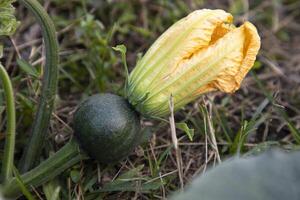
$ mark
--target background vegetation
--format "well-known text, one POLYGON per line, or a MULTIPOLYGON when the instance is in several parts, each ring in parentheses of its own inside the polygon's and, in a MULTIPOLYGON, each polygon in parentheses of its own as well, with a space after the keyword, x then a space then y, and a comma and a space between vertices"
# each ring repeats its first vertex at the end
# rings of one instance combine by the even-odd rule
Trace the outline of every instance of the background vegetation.
MULTIPOLYGON (((169 124, 144 119, 143 124, 146 141, 125 160, 113 166, 101 166, 91 160, 85 161, 75 166, 42 188, 35 189, 33 193, 38 199, 49 199, 59 193, 58 199, 162 199, 189 183, 194 176, 204 173, 208 166, 212 166, 229 157, 239 154, 252 155, 272 146, 279 146, 287 150, 295 149, 300 142, 300 45, 300 2, 296 0, 211 0, 118 0, 44 0, 42 2, 54 21, 58 32, 61 59, 59 67, 59 89, 56 101, 56 106, 52 118, 46 145, 41 161, 57 150, 72 136, 72 116, 78 104, 88 96, 100 92, 120 93, 125 77, 120 55, 111 48, 119 43, 127 46, 127 59, 130 69, 134 67, 137 59, 145 52, 157 37, 173 23, 193 10, 204 8, 220 8, 232 13, 235 17, 235 25, 250 19, 257 27, 262 40, 262 47, 254 68, 244 81, 240 90, 232 95, 217 92, 206 95, 175 114, 175 119, 177 123, 184 122, 195 131, 188 131, 194 135, 192 142, 184 130, 177 130, 181 155, 176 154, 173 148, 169 124), (176 161, 176 155, 182 162, 178 165, 176 161)), ((17 10, 16 14, 21 23, 15 35, 10 38, 5 38, 6 48, 3 62, 12 78, 15 92, 17 111, 17 141, 16 160, 18 160, 29 138, 28 134, 32 123, 40 90, 41 68, 44 58, 40 29, 26 9, 16 3, 17 10)), ((1 150, 4 143, 5 120, 3 93, 0 89, 0 138, 1 150)))

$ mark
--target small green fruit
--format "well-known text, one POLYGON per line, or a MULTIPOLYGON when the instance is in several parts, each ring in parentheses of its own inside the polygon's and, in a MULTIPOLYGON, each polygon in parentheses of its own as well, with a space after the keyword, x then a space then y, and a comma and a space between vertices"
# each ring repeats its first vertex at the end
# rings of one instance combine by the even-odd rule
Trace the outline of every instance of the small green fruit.
POLYGON ((79 106, 74 116, 74 126, 75 136, 83 149, 87 152, 90 157, 95 159, 101 163, 114 163, 127 156, 139 143, 141 137, 140 126, 140 119, 138 114, 124 98, 113 94, 98 94, 90 97, 79 106))

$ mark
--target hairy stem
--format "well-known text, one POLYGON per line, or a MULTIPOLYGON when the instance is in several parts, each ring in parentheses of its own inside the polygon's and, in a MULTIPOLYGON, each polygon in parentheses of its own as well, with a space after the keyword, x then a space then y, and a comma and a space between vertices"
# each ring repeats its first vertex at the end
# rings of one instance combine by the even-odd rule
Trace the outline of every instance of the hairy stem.
MULTIPOLYGON (((20 176, 24 184, 28 189, 32 189, 32 187, 37 187, 47 182, 75 164, 79 162, 83 159, 88 158, 84 154, 80 154, 80 150, 78 145, 76 141, 72 140, 57 152, 44 161, 38 166, 31 170, 20 176)), ((16 198, 22 195, 21 191, 17 183, 16 177, 7 182, 4 186, 1 191, 3 196, 7 198, 16 198)))
POLYGON ((4 149, 4 153, 2 165, 2 175, 1 177, 4 181, 5 182, 9 180, 12 176, 13 165, 14 159, 15 137, 16 125, 16 119, 15 110, 14 97, 12 84, 8 75, 4 67, 0 64, 0 78, 2 81, 5 96, 6 100, 7 123, 6 132, 6 140, 4 149))
POLYGON ((42 30, 46 52, 46 59, 44 69, 44 73, 42 83, 42 87, 38 106, 37 113, 34 120, 32 129, 31 138, 25 150, 20 163, 20 171, 25 172, 29 170, 34 166, 36 161, 39 157, 46 133, 48 128, 51 115, 53 108, 57 87, 58 77, 58 44, 54 25, 52 21, 46 12, 37 0, 18 0, 23 4, 33 13, 36 19, 39 23, 42 30))

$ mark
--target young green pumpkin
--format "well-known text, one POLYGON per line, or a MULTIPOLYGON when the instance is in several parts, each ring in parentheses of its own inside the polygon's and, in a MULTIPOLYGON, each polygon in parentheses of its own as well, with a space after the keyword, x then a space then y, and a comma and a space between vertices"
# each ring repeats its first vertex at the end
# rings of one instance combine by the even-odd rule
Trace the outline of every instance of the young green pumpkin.
POLYGON ((98 94, 90 97, 80 105, 74 116, 74 129, 76 138, 83 149, 87 152, 89 156, 97 160, 101 163, 114 163, 127 156, 139 142, 141 137, 140 126, 140 118, 138 113, 131 106, 126 99, 116 95, 107 93, 108 94, 98 94))

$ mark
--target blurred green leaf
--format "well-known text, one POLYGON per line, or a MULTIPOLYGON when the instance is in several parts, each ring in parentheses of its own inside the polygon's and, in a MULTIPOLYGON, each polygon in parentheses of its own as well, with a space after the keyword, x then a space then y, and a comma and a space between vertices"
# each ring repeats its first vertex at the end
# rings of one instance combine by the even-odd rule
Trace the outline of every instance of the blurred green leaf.
POLYGON ((271 149, 273 147, 280 147, 280 143, 277 141, 268 141, 261 143, 257 145, 243 155, 248 156, 252 156, 261 154, 261 153, 266 151, 267 150, 271 149))
POLYGON ((125 88, 125 97, 127 97, 127 90, 128 82, 129 74, 126 58, 126 54, 127 50, 125 45, 121 44, 123 45, 118 45, 115 47, 111 47, 116 51, 117 51, 121 53, 122 61, 122 62, 124 66, 126 75, 125 88))
POLYGON ((94 176, 90 178, 86 178, 89 179, 85 181, 87 182, 84 184, 84 191, 89 191, 87 190, 93 191, 93 185, 97 183, 98 179, 98 177, 96 176, 94 176))
POLYGON ((35 200, 35 199, 32 194, 31 194, 29 190, 25 185, 18 170, 16 169, 18 168, 13 167, 13 172, 16 179, 16 181, 20 189, 25 197, 29 200, 35 200))
POLYGON ((115 181, 119 181, 119 180, 123 181, 127 181, 134 178, 135 176, 136 178, 144 167, 144 165, 141 165, 137 166, 137 167, 130 170, 119 176, 115 181))
POLYGON ((16 0, 1 0, 0 3, 0 36, 5 35, 10 36, 8 35, 12 35, 15 31, 18 25, 19 24, 14 15, 14 11, 15 11, 14 7, 11 4, 16 0))
POLYGON ((163 184, 160 179, 155 180, 153 181, 149 181, 149 177, 143 177, 142 179, 140 174, 142 170, 144 167, 144 165, 140 165, 128 171, 118 177, 118 178, 111 182, 106 184, 100 189, 96 191, 91 193, 91 194, 95 194, 103 192, 124 191, 135 191, 148 192, 151 190, 155 190, 159 188, 163 184))
POLYGON ((238 132, 235 137, 233 142, 230 147, 229 152, 230 150, 230 154, 236 154, 240 153, 240 150, 241 152, 243 146, 246 141, 247 135, 249 132, 246 131, 248 124, 248 122, 246 121, 244 121, 243 124, 238 132))
POLYGON ((267 152, 255 157, 237 158, 224 162, 215 168, 209 171, 202 176, 195 179, 186 192, 173 196, 172 200, 222 200, 231 200, 235 199, 240 200, 281 200, 285 199, 292 200, 298 200, 300 196, 300 192, 299 188, 300 182, 300 152, 284 153, 277 150, 267 152))
POLYGON ((193 141, 194 133, 194 129, 190 129, 186 123, 176 123, 176 128, 177 128, 185 132, 187 135, 190 141, 193 141))
POLYGON ((80 179, 80 172, 77 170, 73 170, 70 172, 70 176, 72 180, 74 183, 78 183, 80 179))
POLYGON ((254 70, 260 69, 263 65, 260 61, 256 60, 254 63, 253 67, 251 68, 254 70))
POLYGON ((230 1, 230 3, 229 12, 233 14, 234 16, 237 15, 241 15, 244 11, 244 1, 242 0, 232 0, 234 1, 230 1))
POLYGON ((122 44, 123 45, 117 45, 116 47, 112 47, 114 50, 120 52, 122 57, 122 61, 126 71, 125 71, 126 73, 127 79, 129 75, 126 59, 126 54, 127 50, 126 46, 122 44))
POLYGON ((151 37, 153 35, 151 31, 145 28, 141 27, 140 27, 129 25, 130 28, 134 31, 140 34, 144 37, 151 37))
POLYGON ((17 59, 17 62, 21 70, 22 70, 29 75, 30 75, 37 78, 39 77, 39 73, 31 64, 26 61, 22 59, 17 59))
POLYGON ((59 195, 60 195, 61 188, 59 184, 58 184, 56 180, 53 180, 43 185, 43 191, 45 195, 47 200, 58 200, 60 199, 59 195))
POLYGON ((266 108, 269 103, 269 101, 268 99, 264 99, 258 107, 252 116, 251 120, 248 122, 249 121, 244 121, 243 124, 238 133, 235 137, 233 142, 231 146, 230 147, 230 153, 232 154, 241 152, 243 149, 244 144, 246 141, 246 140, 250 133, 254 132, 259 125, 263 123, 266 119, 267 112, 266 114, 263 114, 263 110, 266 108))
POLYGON ((291 38, 291 35, 290 37, 289 32, 283 29, 280 30, 276 33, 278 34, 276 34, 279 39, 284 42, 289 42, 291 38))
MULTIPOLYGON (((14 11, 15 11, 14 7, 11 4, 15 1, 13 0, 0 0, 0 36, 8 36, 12 35, 15 31, 19 23, 16 19, 14 15, 14 11)), ((3 54, 3 46, 0 42, 0 58, 2 58, 3 54)))
POLYGON ((116 183, 113 182, 109 184, 107 184, 100 189, 96 191, 91 193, 92 194, 104 192, 126 191, 136 191, 145 192, 143 193, 149 192, 152 190, 156 190, 160 188, 162 184, 162 183, 159 179, 157 180, 152 182, 146 183, 140 183, 139 181, 125 182, 120 182, 116 183))
POLYGON ((0 44, 0 58, 4 57, 3 56, 3 45, 0 44))
POLYGON ((34 103, 31 101, 30 100, 28 97, 29 96, 26 96, 20 93, 17 93, 16 95, 19 102, 22 106, 30 109, 30 113, 31 112, 34 110, 34 103))
POLYGON ((120 45, 118 45, 114 47, 112 47, 115 51, 119 51, 122 55, 124 54, 125 55, 127 51, 126 46, 122 44, 120 45))

